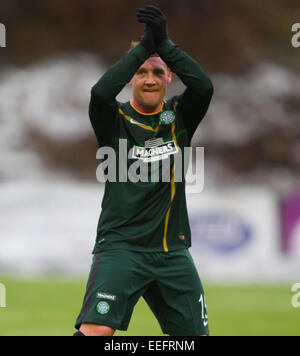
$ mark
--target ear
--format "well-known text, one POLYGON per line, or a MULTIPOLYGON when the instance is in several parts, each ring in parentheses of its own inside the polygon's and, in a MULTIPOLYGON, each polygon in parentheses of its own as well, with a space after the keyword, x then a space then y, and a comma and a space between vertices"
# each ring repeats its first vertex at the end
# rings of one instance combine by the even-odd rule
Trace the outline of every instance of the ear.
POLYGON ((172 72, 170 68, 168 71, 168 84, 171 82, 172 78, 172 72))

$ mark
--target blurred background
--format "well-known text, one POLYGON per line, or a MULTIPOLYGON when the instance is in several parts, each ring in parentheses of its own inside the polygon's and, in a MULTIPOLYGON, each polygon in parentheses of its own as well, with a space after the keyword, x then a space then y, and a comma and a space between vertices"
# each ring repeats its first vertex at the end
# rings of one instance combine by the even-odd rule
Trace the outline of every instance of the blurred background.
MULTIPOLYGON (((215 92, 209 111, 193 137, 193 147, 205 147, 205 187, 202 194, 187 194, 193 240, 192 253, 211 301, 211 310, 215 323, 212 328, 215 334, 238 333, 266 333, 274 323, 274 319, 259 317, 262 310, 287 316, 284 320, 278 318, 276 333, 300 333, 296 324, 300 310, 291 306, 291 285, 300 280, 300 49, 292 46, 292 25, 300 22, 299 0, 267 0, 263 2, 207 0, 169 1, 159 0, 151 2, 167 14, 170 38, 204 67, 214 83, 215 92), (230 330, 225 320, 234 312, 246 318, 255 314, 256 324, 243 331, 238 323, 230 330), (254 298, 253 290, 243 289, 243 297, 238 298, 238 288, 285 286, 277 293, 259 289, 259 297, 254 298), (222 305, 215 293, 232 303, 231 307, 222 305), (261 305, 261 297, 271 296, 261 305), (250 295, 249 304, 241 305, 250 295)), ((90 264, 104 187, 96 179, 96 169, 100 162, 96 160, 97 145, 88 117, 90 90, 107 68, 124 55, 132 40, 140 40, 144 26, 135 21, 136 9, 151 3, 137 0, 130 1, 80 0, 73 2, 63 0, 25 1, 12 0, 0 2, 0 22, 6 26, 6 48, 0 48, 0 281, 7 286, 7 308, 0 311, 6 323, 0 334, 24 333, 18 321, 14 321, 10 312, 16 308, 32 310, 21 304, 19 292, 24 297, 24 279, 54 277, 68 281, 76 279, 77 302, 66 318, 75 318, 79 309, 90 264), (14 306, 9 307, 9 299, 14 306)), ((45 328, 32 328, 27 332, 55 334, 67 332, 56 328, 58 320, 53 320, 53 328, 49 327, 50 314, 44 321, 45 328)), ((184 87, 175 75, 167 97, 181 93, 184 87)), ((117 98, 126 102, 131 95, 127 86, 117 98)), ((40 301, 37 290, 33 296, 28 290, 28 303, 33 304, 34 295, 40 301)), ((144 335, 158 332, 144 329, 144 335)), ((52 293, 57 289, 51 285, 52 293)))

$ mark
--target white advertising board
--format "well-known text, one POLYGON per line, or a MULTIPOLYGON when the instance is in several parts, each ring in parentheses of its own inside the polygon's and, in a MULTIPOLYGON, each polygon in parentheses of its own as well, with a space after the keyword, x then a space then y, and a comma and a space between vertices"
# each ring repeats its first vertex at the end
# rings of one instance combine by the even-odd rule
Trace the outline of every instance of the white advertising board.
POLYGON ((221 280, 225 278, 240 279, 259 279, 272 275, 272 269, 274 264, 281 256, 280 214, 276 195, 264 187, 234 187, 236 188, 208 191, 204 190, 201 194, 187 194, 187 199, 192 235, 192 244, 191 253, 202 276, 221 280))

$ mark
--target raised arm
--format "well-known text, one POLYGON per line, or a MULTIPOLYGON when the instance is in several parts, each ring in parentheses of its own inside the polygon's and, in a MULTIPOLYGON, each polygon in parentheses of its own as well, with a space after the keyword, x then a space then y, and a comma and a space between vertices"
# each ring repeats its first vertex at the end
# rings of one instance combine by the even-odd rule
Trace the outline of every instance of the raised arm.
POLYGON ((99 146, 109 145, 111 141, 116 123, 116 113, 118 109, 117 104, 116 97, 130 80, 138 69, 150 55, 156 51, 156 45, 155 45, 152 31, 147 27, 139 44, 134 48, 118 62, 106 71, 106 72, 92 88, 89 109, 89 116, 97 138, 99 146))
POLYGON ((189 56, 183 51, 178 48, 168 37, 167 26, 167 20, 164 14, 158 8, 151 6, 147 6, 143 9, 140 9, 137 15, 138 21, 146 24, 152 29, 159 55, 175 74, 176 73, 186 86, 187 88, 183 94, 178 97, 179 104, 176 109, 181 111, 185 119, 185 123, 191 139, 198 125, 206 113, 210 103, 213 93, 213 86, 211 81, 208 76, 198 63, 189 56))
POLYGON ((208 109, 213 93, 213 86, 211 81, 206 72, 202 69, 200 65, 183 51, 178 48, 170 39, 166 39, 159 47, 159 53, 161 57, 167 64, 173 72, 177 74, 178 76, 187 87, 183 94, 178 97, 179 104, 177 110, 182 112, 191 139, 197 127, 205 115, 208 109))

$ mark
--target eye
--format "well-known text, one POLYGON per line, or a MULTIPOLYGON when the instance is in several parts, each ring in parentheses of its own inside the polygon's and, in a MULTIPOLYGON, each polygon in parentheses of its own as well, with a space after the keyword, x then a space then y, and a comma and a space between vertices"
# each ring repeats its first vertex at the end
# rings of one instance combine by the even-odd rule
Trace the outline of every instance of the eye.
POLYGON ((158 69, 154 71, 155 75, 161 76, 164 75, 164 71, 160 69, 158 69))

